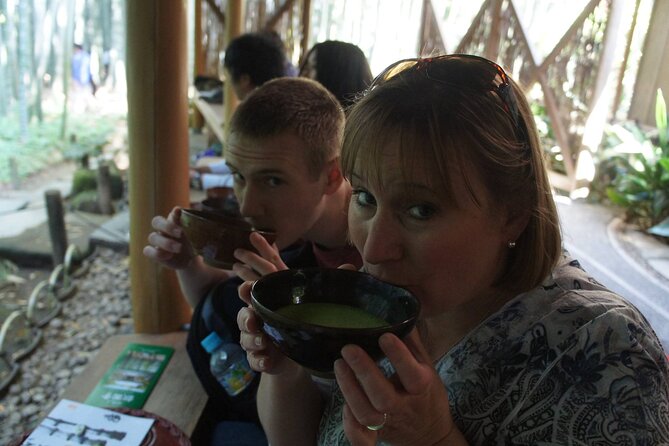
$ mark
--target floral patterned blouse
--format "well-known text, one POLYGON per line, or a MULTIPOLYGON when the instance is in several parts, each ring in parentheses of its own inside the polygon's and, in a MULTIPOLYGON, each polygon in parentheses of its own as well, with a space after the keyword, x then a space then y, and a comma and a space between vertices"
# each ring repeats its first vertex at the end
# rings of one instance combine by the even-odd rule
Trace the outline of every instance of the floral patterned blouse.
MULTIPOLYGON (((607 445, 611 444, 638 445, 669 444, 669 366, 666 355, 651 326, 635 307, 600 284, 583 270, 577 261, 564 256, 552 276, 536 289, 515 297, 473 330, 436 363, 436 368, 448 391, 454 421, 471 445, 607 445)), ((342 423, 342 396, 336 386, 326 406, 320 426, 318 445, 348 445, 342 423)), ((392 373, 392 366, 385 360, 380 364, 388 374, 392 373)))

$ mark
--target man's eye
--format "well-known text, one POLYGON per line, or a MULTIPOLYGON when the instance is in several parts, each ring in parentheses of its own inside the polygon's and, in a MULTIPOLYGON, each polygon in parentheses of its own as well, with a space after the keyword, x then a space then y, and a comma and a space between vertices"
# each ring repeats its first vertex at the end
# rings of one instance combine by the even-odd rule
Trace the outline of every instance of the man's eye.
POLYGON ((375 198, 369 193, 363 190, 354 190, 352 193, 356 204, 362 207, 375 206, 376 202, 375 198))
POLYGON ((433 216, 436 212, 436 210, 433 206, 429 205, 416 205, 409 208, 408 211, 409 215, 413 218, 421 220, 426 220, 433 216))
POLYGON ((244 181, 244 177, 238 172, 234 172, 234 170, 231 174, 234 182, 240 183, 244 181))
POLYGON ((283 182, 280 178, 276 177, 268 177, 266 180, 267 185, 271 187, 276 187, 282 184, 283 184, 283 182))

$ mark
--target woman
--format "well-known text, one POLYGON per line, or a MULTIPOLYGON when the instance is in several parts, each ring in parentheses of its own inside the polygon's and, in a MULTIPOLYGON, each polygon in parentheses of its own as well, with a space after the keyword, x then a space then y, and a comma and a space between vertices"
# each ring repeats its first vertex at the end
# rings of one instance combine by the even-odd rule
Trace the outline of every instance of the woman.
MULTIPOLYGON (((522 92, 497 64, 475 56, 451 55, 427 59, 399 61, 374 80, 369 93, 354 106, 347 117, 341 164, 354 189, 349 212, 350 239, 362 254, 365 271, 412 291, 422 303, 417 329, 403 340, 387 333, 379 342, 387 357, 377 366, 357 345, 346 346, 334 367, 338 386, 323 396, 305 371, 276 352, 259 329, 259 321, 249 308, 237 315, 250 365, 263 373, 258 396, 259 414, 271 444, 372 445, 380 441, 386 444, 665 444, 669 442, 669 364, 652 328, 638 310, 591 278, 561 247, 558 218, 531 112, 522 92)), ((240 296, 248 300, 249 282, 240 287, 240 296)))
POLYGON ((348 108, 363 91, 368 87, 372 80, 371 71, 367 60, 361 49, 353 44, 340 41, 325 41, 316 44, 309 50, 300 69, 300 76, 309 78, 319 82, 335 95, 344 109, 348 108))

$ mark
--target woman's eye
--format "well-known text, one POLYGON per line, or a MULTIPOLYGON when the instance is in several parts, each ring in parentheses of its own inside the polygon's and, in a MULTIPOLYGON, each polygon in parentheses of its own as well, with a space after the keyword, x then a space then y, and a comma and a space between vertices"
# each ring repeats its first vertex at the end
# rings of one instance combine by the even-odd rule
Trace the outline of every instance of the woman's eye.
POLYGON ((376 201, 374 197, 369 193, 365 191, 361 190, 353 190, 353 196, 355 201, 359 206, 364 207, 372 206, 376 205, 376 201))
POLYGON ((416 205, 409 208, 408 211, 409 215, 413 218, 421 220, 426 220, 433 216, 436 212, 436 210, 433 206, 429 205, 416 205))

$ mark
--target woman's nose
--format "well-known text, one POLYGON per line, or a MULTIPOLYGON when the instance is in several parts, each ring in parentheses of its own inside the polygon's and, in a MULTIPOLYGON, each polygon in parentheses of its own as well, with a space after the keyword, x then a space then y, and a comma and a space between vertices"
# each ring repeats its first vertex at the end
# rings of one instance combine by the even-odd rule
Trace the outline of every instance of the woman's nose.
POLYGON ((392 218, 377 214, 366 226, 367 232, 363 247, 362 254, 363 258, 366 263, 375 264, 399 260, 402 256, 403 251, 398 223, 392 218))

